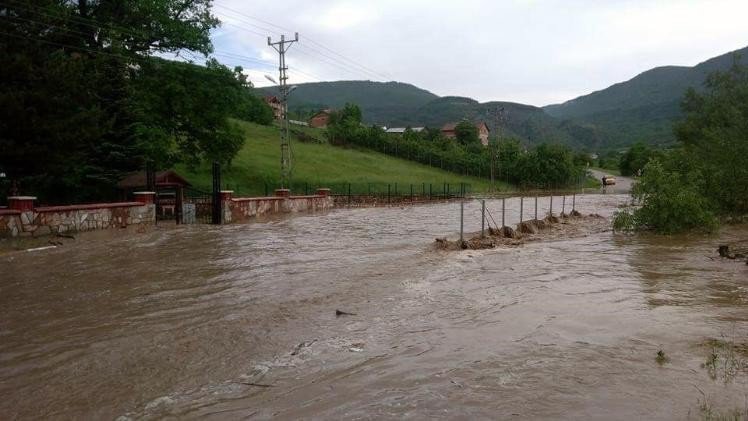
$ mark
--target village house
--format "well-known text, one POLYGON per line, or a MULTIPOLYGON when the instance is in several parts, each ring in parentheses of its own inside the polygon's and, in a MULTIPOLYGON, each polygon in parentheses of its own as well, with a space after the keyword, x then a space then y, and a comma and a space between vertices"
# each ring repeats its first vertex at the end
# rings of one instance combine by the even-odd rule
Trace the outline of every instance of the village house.
MULTIPOLYGON (((488 140, 490 132, 489 128, 485 122, 482 121, 474 124, 478 131, 478 137, 480 141, 484 146, 488 146, 488 140)), ((444 136, 448 138, 456 138, 455 128, 460 123, 447 123, 442 127, 441 131, 444 136)))
MULTIPOLYGON (((408 128, 393 127, 391 128, 384 128, 386 133, 394 134, 398 134, 402 135, 407 129, 408 128)), ((412 127, 411 130, 412 131, 416 133, 422 132, 426 128, 424 127, 412 127)))
POLYGON ((310 118, 309 122, 309 126, 313 128, 326 128, 329 123, 331 115, 331 110, 326 109, 318 112, 310 118))
POLYGON ((279 120, 282 118, 282 105, 280 100, 275 96, 264 96, 264 100, 270 107, 273 111, 274 119, 279 120))

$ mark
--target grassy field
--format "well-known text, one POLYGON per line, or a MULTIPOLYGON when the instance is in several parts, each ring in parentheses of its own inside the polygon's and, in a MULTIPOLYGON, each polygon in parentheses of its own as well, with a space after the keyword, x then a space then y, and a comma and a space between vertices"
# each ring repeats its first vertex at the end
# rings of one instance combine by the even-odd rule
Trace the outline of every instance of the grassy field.
MULTIPOLYGON (((307 183, 311 191, 317 186, 327 186, 342 193, 345 184, 351 183, 353 191, 365 192, 368 187, 373 191, 386 192, 388 184, 397 184, 399 192, 410 192, 410 184, 414 184, 416 192, 423 188, 423 183, 433 185, 434 191, 441 190, 444 183, 449 183, 451 191, 456 191, 461 183, 469 184, 472 192, 488 191, 489 184, 487 180, 462 176, 406 160, 396 158, 372 151, 335 147, 325 143, 302 143, 292 137, 293 164, 292 187, 293 192, 303 194, 307 183)), ((239 195, 264 195, 266 188, 272 194, 273 189, 279 186, 280 160, 279 134, 277 128, 241 122, 246 135, 245 144, 232 163, 231 167, 223 171, 223 186, 234 190, 239 195)), ((203 165, 192 172, 183 166, 177 168, 195 187, 208 190, 211 185, 211 173, 209 165, 203 165)), ((304 132, 321 139, 322 131, 306 128, 304 132)), ((500 188, 507 189, 503 183, 500 188)))

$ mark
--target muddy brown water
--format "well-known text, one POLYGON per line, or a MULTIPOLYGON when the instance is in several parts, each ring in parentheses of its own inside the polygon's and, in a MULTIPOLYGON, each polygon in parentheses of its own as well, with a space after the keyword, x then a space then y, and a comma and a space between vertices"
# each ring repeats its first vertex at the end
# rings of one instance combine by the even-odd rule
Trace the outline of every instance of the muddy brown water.
MULTIPOLYGON (((746 342, 748 315, 748 265, 715 258, 717 244, 748 239, 748 227, 728 227, 719 236, 627 236, 607 232, 495 250, 447 252, 432 251, 434 237, 457 235, 459 204, 452 203, 404 208, 346 209, 244 225, 162 228, 140 235, 121 235, 115 232, 84 235, 56 249, 2 254, 0 264, 0 419, 196 419, 280 418, 357 419, 363 418, 662 419, 698 418, 700 399, 719 411, 745 407, 748 378, 743 374, 729 380, 711 377, 702 366, 709 352, 701 344, 712 337, 746 342), (671 361, 659 366, 654 357, 661 348, 671 361), (336 308, 356 315, 335 316, 336 308)), ((626 196, 579 196, 577 206, 582 212, 610 215, 626 196)), ((466 206, 466 230, 480 229, 478 202, 466 206)), ((518 202, 510 200, 507 221, 516 222, 518 202)), ((500 201, 488 201, 488 208, 499 218, 500 201)))

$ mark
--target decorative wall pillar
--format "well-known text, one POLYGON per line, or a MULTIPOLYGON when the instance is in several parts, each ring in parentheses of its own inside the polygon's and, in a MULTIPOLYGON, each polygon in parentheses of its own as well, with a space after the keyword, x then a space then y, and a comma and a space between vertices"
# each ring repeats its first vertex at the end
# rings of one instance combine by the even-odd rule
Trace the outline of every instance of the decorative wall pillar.
POLYGON ((34 205, 33 203, 37 198, 33 196, 9 196, 8 199, 9 209, 24 212, 34 211, 34 205))

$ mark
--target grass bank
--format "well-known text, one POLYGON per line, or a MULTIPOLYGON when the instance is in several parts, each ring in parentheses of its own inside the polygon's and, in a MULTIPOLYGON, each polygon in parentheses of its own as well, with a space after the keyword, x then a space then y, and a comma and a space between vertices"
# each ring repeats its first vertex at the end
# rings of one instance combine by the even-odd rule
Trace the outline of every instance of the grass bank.
MULTIPOLYGON (((435 168, 368 150, 352 149, 332 146, 326 143, 304 142, 292 137, 293 167, 292 186, 296 193, 301 193, 306 183, 312 188, 318 185, 341 189, 344 184, 351 183, 358 191, 373 183, 375 188, 387 190, 387 184, 397 184, 400 192, 408 191, 412 183, 418 192, 424 184, 433 184, 434 189, 441 190, 444 183, 449 183, 452 191, 456 191, 460 183, 470 184, 472 192, 488 191, 489 181, 477 178, 462 176, 435 168)), ((264 195, 267 184, 270 192, 279 185, 280 159, 279 134, 277 127, 240 122, 245 134, 245 143, 229 168, 223 171, 223 185, 231 188, 241 195, 264 195)), ((190 172, 184 165, 177 168, 196 188, 208 189, 211 184, 211 171, 209 165, 203 165, 190 172)), ((322 131, 313 129, 304 129, 304 133, 322 140, 322 131)), ((498 188, 507 189, 507 185, 502 183, 498 188)))

